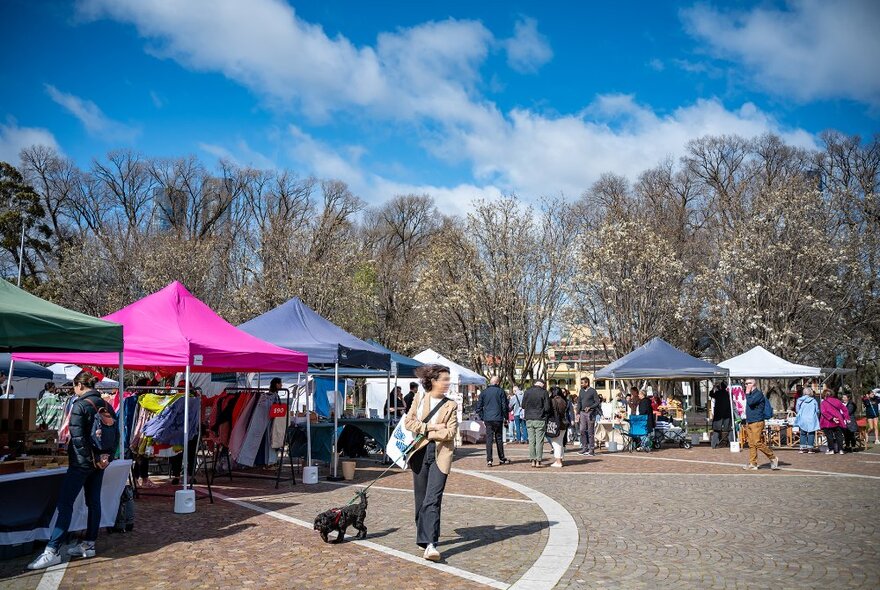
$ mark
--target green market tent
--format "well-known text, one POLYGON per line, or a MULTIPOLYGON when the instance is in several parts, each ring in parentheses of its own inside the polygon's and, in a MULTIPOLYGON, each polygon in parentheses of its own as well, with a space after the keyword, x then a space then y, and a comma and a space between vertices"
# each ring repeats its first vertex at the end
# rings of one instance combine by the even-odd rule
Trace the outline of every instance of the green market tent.
POLYGON ((95 352, 121 352, 123 348, 123 326, 67 309, 44 300, 21 289, 4 280, 0 280, 0 352, 57 352, 72 351, 95 352))

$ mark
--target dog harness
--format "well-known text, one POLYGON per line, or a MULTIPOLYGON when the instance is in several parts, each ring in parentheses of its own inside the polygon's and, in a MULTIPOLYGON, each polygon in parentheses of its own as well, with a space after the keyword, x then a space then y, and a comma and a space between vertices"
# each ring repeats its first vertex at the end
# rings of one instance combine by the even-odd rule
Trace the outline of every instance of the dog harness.
POLYGON ((333 521, 334 526, 338 525, 338 524, 341 519, 343 512, 341 509, 332 509, 335 514, 333 521))

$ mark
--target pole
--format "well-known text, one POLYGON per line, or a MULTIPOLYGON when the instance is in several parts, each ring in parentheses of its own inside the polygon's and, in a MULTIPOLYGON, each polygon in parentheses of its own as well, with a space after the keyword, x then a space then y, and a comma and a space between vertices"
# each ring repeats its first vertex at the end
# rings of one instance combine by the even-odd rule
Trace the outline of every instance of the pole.
POLYGON ((183 490, 188 489, 188 458, 189 436, 189 404, 190 382, 190 367, 188 364, 185 369, 184 421, 183 466, 183 490))
POLYGON ((24 241, 25 235, 25 217, 22 211, 22 221, 21 234, 19 254, 19 261, 18 272, 17 285, 20 289, 22 276, 23 260, 24 241))
MULTIPOLYGON (((308 382, 308 377, 306 378, 305 389, 306 398, 305 407, 306 424, 307 444, 307 466, 311 467, 311 463, 312 459, 311 454, 310 418, 308 382)), ((297 405, 298 407, 299 393, 299 389, 301 386, 302 373, 297 373, 297 405)))
POLYGON ((733 442, 737 442, 737 426, 735 417, 737 416, 736 407, 733 401, 731 387, 732 385, 731 380, 728 374, 727 382, 727 386, 730 406, 731 412, 731 430, 733 434, 733 442))
POLYGON ((10 361, 5 390, 5 397, 9 400, 11 385, 13 377, 14 361, 10 353, 10 361))
POLYGON ((333 443, 332 447, 333 451, 333 478, 338 479, 338 418, 339 414, 338 393, 339 364, 337 360, 334 366, 334 413, 333 443))
POLYGON ((126 436, 124 421, 124 394, 125 390, 124 383, 124 365, 123 352, 119 351, 119 379, 118 396, 120 413, 123 417, 123 419, 119 420, 120 434, 120 441, 121 445, 120 452, 120 458, 124 459, 126 445, 125 434, 126 436))

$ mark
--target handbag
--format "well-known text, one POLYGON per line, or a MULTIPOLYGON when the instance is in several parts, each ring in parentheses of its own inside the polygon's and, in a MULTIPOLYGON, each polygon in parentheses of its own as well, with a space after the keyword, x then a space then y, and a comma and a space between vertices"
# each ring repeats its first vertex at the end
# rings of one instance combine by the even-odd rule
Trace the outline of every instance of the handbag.
POLYGON ((558 421, 554 418, 550 418, 552 419, 548 419, 546 429, 546 435, 551 438, 555 438, 559 435, 560 427, 558 421))
MULTIPOLYGON (((405 470, 408 466, 409 454, 416 440, 415 435, 404 426, 406 416, 402 416, 396 425, 386 446, 386 454, 391 461, 400 467, 405 470)), ((438 410, 450 399, 445 396, 428 414, 423 420, 423 423, 427 424, 438 410)), ((424 401, 424 397, 421 397, 418 402, 419 406, 424 401)))

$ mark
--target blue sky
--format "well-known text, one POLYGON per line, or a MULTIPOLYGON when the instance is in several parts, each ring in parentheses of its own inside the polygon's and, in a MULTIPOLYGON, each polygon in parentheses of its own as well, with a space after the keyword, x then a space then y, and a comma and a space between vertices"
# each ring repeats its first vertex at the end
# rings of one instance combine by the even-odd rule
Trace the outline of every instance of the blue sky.
POLYGON ((82 164, 114 147, 130 147, 151 155, 197 155, 212 163, 222 156, 246 166, 287 167, 305 174, 343 179, 368 201, 376 202, 402 192, 430 192, 452 213, 476 196, 515 192, 530 199, 545 194, 578 195, 605 171, 633 176, 665 158, 681 156, 687 140, 707 134, 736 133, 747 136, 774 131, 797 145, 815 146, 823 129, 870 136, 880 129, 880 3, 867 0, 708 3, 638 2, 284 2, 280 0, 188 0, 87 0, 73 3, 8 0, 0 4, 0 159, 15 161, 19 148, 34 142, 50 144, 82 164))

